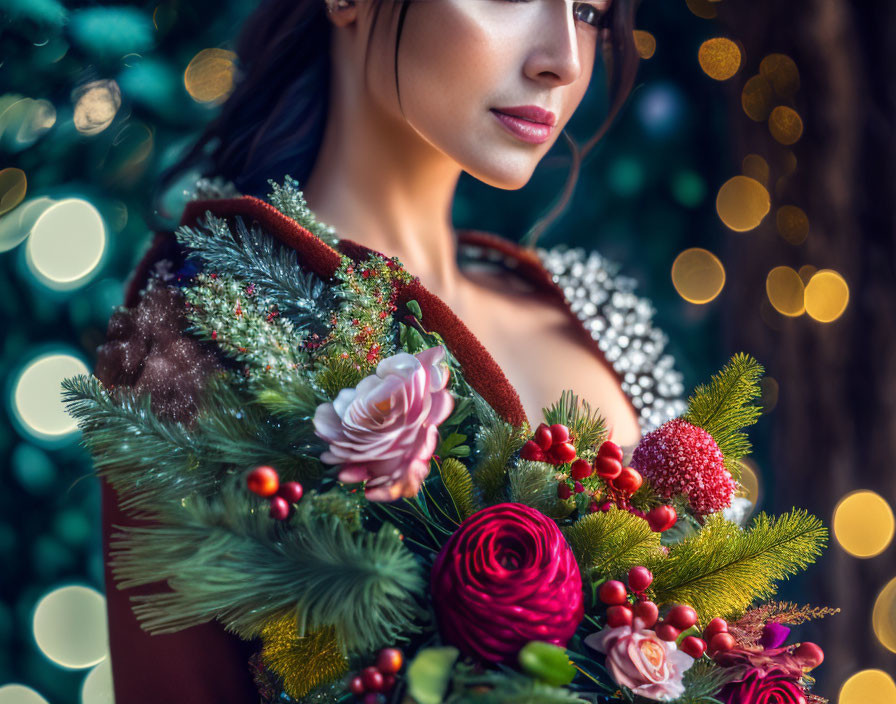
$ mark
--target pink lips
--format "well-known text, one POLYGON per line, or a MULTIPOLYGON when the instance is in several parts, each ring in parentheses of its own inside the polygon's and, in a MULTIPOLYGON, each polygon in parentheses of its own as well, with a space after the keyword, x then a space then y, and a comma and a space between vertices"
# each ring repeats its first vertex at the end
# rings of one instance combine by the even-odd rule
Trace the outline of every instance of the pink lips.
POLYGON ((498 109, 493 107, 492 111, 504 127, 510 132, 523 141, 534 144, 540 144, 548 139, 556 122, 556 114, 533 105, 502 108, 498 109))

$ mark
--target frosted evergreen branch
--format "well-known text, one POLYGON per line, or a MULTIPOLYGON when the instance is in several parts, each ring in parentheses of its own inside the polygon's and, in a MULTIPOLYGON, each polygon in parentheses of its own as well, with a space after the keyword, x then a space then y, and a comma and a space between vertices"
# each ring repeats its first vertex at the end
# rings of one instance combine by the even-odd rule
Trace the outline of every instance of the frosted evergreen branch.
POLYGON ((395 528, 386 524, 378 532, 354 531, 334 516, 314 511, 312 495, 305 497, 289 520, 282 522, 269 518, 267 503, 235 484, 216 497, 187 503, 178 520, 170 519, 163 526, 127 527, 112 538, 112 569, 120 589, 167 580, 172 592, 133 597, 134 611, 144 629, 152 633, 173 632, 218 618, 226 628, 246 640, 257 637, 268 620, 291 609, 296 611, 300 636, 331 625, 348 653, 364 653, 398 642, 419 629, 416 622, 425 616, 417 603, 427 587, 422 571, 395 528))
POLYGON ((286 174, 282 186, 272 179, 267 180, 272 189, 268 196, 268 201, 283 214, 293 219, 306 229, 330 246, 335 248, 338 243, 338 239, 336 231, 333 227, 321 222, 308 206, 297 180, 286 174))

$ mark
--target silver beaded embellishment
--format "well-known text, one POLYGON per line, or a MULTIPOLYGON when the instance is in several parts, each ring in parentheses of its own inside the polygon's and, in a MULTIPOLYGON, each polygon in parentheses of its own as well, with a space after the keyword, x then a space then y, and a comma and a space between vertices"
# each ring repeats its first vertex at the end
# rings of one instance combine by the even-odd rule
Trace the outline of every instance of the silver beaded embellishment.
POLYGON ((682 396, 684 389, 681 373, 674 368, 674 357, 662 353, 668 341, 666 334, 651 323, 655 310, 648 299, 636 296, 633 292, 637 284, 636 279, 618 274, 619 265, 594 252, 586 253, 582 247, 569 248, 564 244, 548 249, 536 248, 536 253, 556 284, 562 289, 566 301, 622 379, 622 388, 638 411, 642 433, 649 432, 668 420, 683 414, 688 406, 682 396))

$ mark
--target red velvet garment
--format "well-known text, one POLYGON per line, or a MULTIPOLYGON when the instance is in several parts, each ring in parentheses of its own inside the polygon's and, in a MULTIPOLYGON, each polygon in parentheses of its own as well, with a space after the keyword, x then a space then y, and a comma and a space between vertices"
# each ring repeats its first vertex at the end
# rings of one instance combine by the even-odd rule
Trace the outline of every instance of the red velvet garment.
MULTIPOLYGON (((109 542, 115 526, 139 524, 119 510, 114 490, 102 480, 103 544, 111 658, 117 704, 248 704, 260 701, 249 671, 248 660, 259 644, 247 643, 214 622, 163 635, 151 635, 142 630, 130 607, 129 596, 167 590, 161 583, 125 590, 117 589, 109 565, 109 542)), ((182 333, 185 320, 182 310, 172 303, 167 310, 164 292, 141 296, 154 263, 178 251, 173 232, 161 232, 139 264, 130 280, 124 303, 133 316, 116 314, 110 322, 106 345, 101 347, 95 374, 107 385, 153 388, 153 406, 156 412, 188 423, 195 409, 191 403, 204 375, 217 367, 213 348, 182 333)), ((398 296, 398 319, 407 312, 404 304, 413 299, 419 303, 428 327, 440 333, 462 367, 466 379, 507 421, 520 426, 526 419, 518 394, 489 353, 445 303, 417 282, 402 287, 398 296)), ((248 196, 238 198, 194 201, 187 206, 180 224, 193 225, 208 210, 223 218, 239 215, 258 222, 264 229, 298 252, 301 264, 325 279, 334 273, 341 259, 338 253, 300 225, 260 199, 248 196)), ((603 355, 577 317, 564 303, 563 295, 534 253, 501 238, 481 232, 459 231, 459 241, 497 250, 517 260, 517 271, 569 312, 570 320, 599 358, 603 355)), ((371 250, 350 240, 340 240, 340 251, 355 259, 364 259, 371 250)))

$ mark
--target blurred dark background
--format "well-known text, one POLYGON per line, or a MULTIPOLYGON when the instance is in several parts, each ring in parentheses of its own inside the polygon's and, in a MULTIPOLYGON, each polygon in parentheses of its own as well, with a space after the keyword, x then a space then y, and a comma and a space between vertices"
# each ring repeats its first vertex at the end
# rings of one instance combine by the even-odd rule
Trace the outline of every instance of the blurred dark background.
MULTIPOLYGON (((760 509, 775 513, 800 505, 835 527, 830 548, 817 565, 782 586, 781 599, 841 607, 842 614, 800 628, 795 639, 818 641, 827 653, 816 692, 842 704, 896 703, 896 687, 885 673, 896 671, 896 580, 891 506, 896 499, 896 235, 893 218, 896 177, 895 3, 807 0, 797 3, 694 0, 644 0, 636 21, 642 62, 637 86, 613 128, 586 160, 572 203, 539 240, 542 247, 565 243, 593 248, 617 262, 652 301, 688 389, 705 380, 737 350, 753 354, 767 369, 762 401, 766 411, 753 431, 748 491, 760 509)), ((236 0, 106 4, 53 0, 0 0, 0 284, 2 412, 0 427, 0 704, 100 704, 112 701, 105 641, 98 482, 58 399, 59 379, 91 368, 113 307, 121 302, 125 283, 159 220, 150 203, 158 176, 195 137, 233 85, 233 38, 253 4, 236 0)), ((567 174, 568 156, 559 142, 523 190, 503 193, 465 177, 456 199, 455 223, 519 239, 554 202, 567 174)), ((599 74, 569 129, 581 142, 589 138, 607 108, 599 74)), ((184 201, 185 180, 163 196, 175 214, 184 201)))

